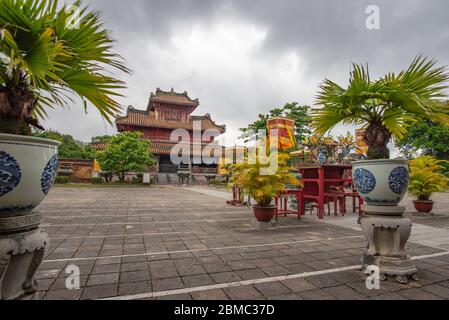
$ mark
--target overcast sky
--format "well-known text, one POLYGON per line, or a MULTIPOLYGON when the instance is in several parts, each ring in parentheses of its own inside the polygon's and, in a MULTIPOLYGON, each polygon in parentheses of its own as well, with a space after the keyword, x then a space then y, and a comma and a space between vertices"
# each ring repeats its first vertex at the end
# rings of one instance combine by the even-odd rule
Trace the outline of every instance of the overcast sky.
MULTIPOLYGON (((226 124, 225 145, 237 143, 238 129, 255 120, 258 114, 292 101, 312 105, 320 82, 326 77, 343 85, 347 84, 351 62, 368 63, 373 77, 405 68, 418 53, 437 58, 442 65, 449 65, 449 0, 384 0, 350 0, 340 1, 308 0, 128 0, 89 0, 89 5, 103 11, 106 24, 117 41, 115 50, 125 58, 127 66, 134 71, 130 76, 117 73, 128 85, 120 102, 124 107, 130 105, 145 110, 150 93, 158 87, 164 90, 187 91, 192 98, 199 98, 201 103, 195 114, 202 115, 209 113, 218 124, 226 124), (380 30, 368 30, 366 7, 375 4, 380 10, 380 30)), ((89 141, 91 136, 115 133, 115 128, 104 122, 97 111, 92 107, 86 116, 80 104, 74 104, 69 111, 60 109, 49 112, 50 118, 44 122, 46 127, 70 134, 81 141, 89 141)), ((339 126, 336 133, 347 130, 339 126)))

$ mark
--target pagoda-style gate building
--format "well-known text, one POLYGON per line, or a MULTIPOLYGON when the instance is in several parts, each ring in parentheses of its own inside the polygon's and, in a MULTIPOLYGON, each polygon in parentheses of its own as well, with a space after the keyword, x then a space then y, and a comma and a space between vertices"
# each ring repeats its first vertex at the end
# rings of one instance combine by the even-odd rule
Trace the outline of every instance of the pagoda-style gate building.
POLYGON ((206 164, 201 160, 201 155, 198 151, 203 150, 205 146, 211 143, 217 143, 215 137, 225 132, 225 126, 215 124, 209 114, 202 116, 196 116, 192 115, 199 105, 199 99, 192 100, 186 92, 182 93, 177 93, 172 90, 167 92, 163 91, 158 88, 155 93, 151 93, 148 105, 145 111, 136 109, 131 106, 127 108, 126 116, 116 118, 116 124, 118 132, 131 131, 138 131, 142 132, 145 138, 151 140, 151 151, 155 156, 157 164, 153 170, 156 174, 160 183, 177 182, 177 174, 180 169, 190 171, 194 179, 204 181, 207 176, 217 174, 217 168, 219 161, 218 156, 214 164, 206 164), (175 164, 171 161, 170 153, 173 147, 180 142, 170 140, 172 132, 177 129, 184 129, 189 132, 190 158, 189 163, 175 164), (217 135, 210 137, 206 141, 203 135, 204 131, 210 129, 216 129, 217 135), (194 125, 196 129, 201 124, 201 136, 193 133, 194 125), (197 146, 201 144, 201 149, 197 146))

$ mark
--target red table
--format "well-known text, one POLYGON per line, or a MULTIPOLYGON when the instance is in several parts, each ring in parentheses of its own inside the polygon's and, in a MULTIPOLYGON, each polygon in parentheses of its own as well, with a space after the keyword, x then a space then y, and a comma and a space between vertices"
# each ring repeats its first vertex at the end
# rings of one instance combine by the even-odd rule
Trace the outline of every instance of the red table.
MULTIPOLYGON (((352 165, 334 164, 326 164, 322 165, 311 165, 301 166, 298 168, 301 174, 304 185, 302 192, 302 200, 309 200, 317 203, 318 209, 318 215, 319 219, 324 219, 324 205, 333 197, 335 197, 335 193, 330 190, 332 186, 342 186, 345 182, 352 183, 351 173, 352 169, 352 165)), ((344 196, 340 198, 340 212, 343 213, 346 211, 345 197, 344 196)), ((300 206, 301 210, 301 215, 305 213, 305 207, 302 202, 300 206)))

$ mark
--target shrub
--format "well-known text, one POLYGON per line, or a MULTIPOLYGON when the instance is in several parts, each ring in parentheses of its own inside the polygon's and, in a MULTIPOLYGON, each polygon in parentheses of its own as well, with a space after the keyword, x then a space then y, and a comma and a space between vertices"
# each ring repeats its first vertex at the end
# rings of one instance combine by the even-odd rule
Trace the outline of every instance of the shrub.
POLYGON ((101 177, 92 177, 91 182, 93 184, 101 184, 103 181, 101 177))
POLYGON ((131 182, 134 184, 142 184, 143 182, 143 175, 142 173, 138 173, 135 177, 133 177, 131 182))
POLYGON ((210 185, 217 185, 215 186, 225 185, 227 184, 226 181, 217 179, 213 179, 209 181, 210 185))
POLYGON ((65 184, 69 183, 69 178, 71 177, 65 176, 57 176, 55 180, 55 183, 58 184, 65 184))
MULTIPOLYGON (((259 207, 268 207, 275 196, 282 192, 286 189, 285 185, 294 185, 302 188, 302 184, 291 172, 291 168, 287 165, 288 156, 284 154, 271 153, 270 157, 278 157, 277 162, 277 170, 270 174, 263 171, 269 169, 269 164, 267 165, 263 164, 258 158, 256 163, 249 163, 246 161, 242 164, 233 165, 231 182, 232 184, 241 188, 244 194, 249 196, 254 199, 259 207)), ((273 164, 273 161, 268 162, 273 164)))
POLYGON ((443 165, 444 161, 437 160, 435 157, 429 156, 422 156, 410 161, 410 170, 411 172, 410 177, 409 192, 419 200, 429 200, 432 194, 436 192, 442 192, 447 191, 449 179, 442 173, 444 169, 443 165))

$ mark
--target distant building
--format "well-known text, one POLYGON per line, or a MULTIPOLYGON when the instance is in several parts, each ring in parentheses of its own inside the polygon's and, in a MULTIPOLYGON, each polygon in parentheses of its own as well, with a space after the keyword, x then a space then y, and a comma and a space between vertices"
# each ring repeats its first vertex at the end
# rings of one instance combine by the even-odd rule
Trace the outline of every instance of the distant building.
MULTIPOLYGON (((214 138, 224 133, 226 129, 224 125, 217 125, 211 118, 209 114, 202 116, 191 115, 198 107, 200 103, 198 99, 193 100, 189 97, 187 92, 182 93, 178 93, 173 90, 169 91, 163 91, 158 88, 155 93, 151 93, 146 110, 138 110, 131 106, 127 110, 126 115, 122 117, 117 117, 116 122, 118 132, 133 131, 138 131, 142 132, 145 138, 151 140, 151 151, 155 156, 157 164, 153 169, 158 175, 159 180, 174 179, 181 166, 172 162, 170 155, 173 147, 178 144, 178 141, 171 141, 171 135, 174 130, 179 129, 184 129, 189 132, 191 149, 189 163, 183 163, 183 168, 190 170, 194 177, 201 179, 207 174, 217 174, 217 166, 219 159, 217 158, 214 164, 206 164, 201 158, 201 154, 205 146, 211 143, 217 143, 214 138), (204 131, 210 129, 216 129, 217 136, 207 137, 203 136, 204 131), (193 134, 194 126, 194 122, 196 126, 201 126, 201 137, 198 137, 193 134)), ((93 144, 98 149, 102 146, 93 144)))

